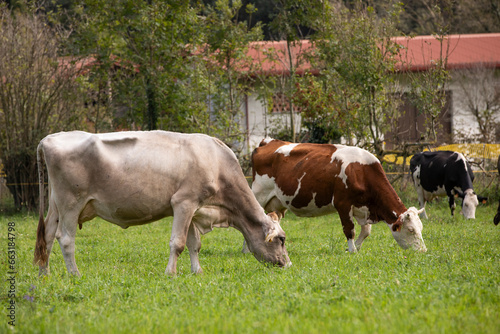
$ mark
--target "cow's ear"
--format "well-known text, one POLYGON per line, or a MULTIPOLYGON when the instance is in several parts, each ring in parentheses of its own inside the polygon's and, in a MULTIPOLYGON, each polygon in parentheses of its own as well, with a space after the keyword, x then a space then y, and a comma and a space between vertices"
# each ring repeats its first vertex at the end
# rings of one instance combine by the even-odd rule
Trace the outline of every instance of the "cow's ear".
POLYGON ((268 212, 268 216, 274 221, 272 222, 279 224, 280 222, 279 216, 274 212, 270 212, 269 214, 268 212))
POLYGON ((398 224, 394 223, 392 226, 392 231, 395 232, 400 232, 401 230, 402 224, 398 224))

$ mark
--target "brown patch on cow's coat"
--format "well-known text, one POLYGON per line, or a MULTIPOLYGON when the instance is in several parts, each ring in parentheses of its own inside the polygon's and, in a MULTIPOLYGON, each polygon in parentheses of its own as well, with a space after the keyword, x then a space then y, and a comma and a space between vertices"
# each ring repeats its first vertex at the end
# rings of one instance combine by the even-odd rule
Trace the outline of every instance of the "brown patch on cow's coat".
MULTIPOLYGON (((264 149, 254 151, 252 158, 254 166, 259 166, 253 169, 254 177, 256 170, 259 175, 267 175, 270 177, 275 177, 275 182, 286 196, 293 196, 297 190, 300 182, 300 188, 298 193, 289 205, 298 208, 306 207, 312 200, 314 195, 311 189, 316 193, 315 200, 316 206, 321 207, 331 204, 333 193, 333 183, 335 181, 333 176, 325 180, 324 175, 332 175, 332 171, 327 168, 330 162, 332 154, 338 149, 333 145, 320 146, 321 149, 316 148, 312 151, 311 144, 301 144, 297 146, 291 151, 289 157, 279 153, 274 153, 278 148, 289 143, 275 140, 266 145, 264 149)), ((339 173, 340 169, 334 172, 339 173)))
POLYGON ((344 232, 348 238, 354 236, 354 225, 349 214, 352 207, 367 207, 369 211, 369 219, 375 222, 384 221, 392 225, 394 230, 400 230, 402 222, 398 220, 400 214, 407 210, 390 184, 380 163, 366 164, 362 162, 350 162, 344 170, 347 179, 341 177, 342 161, 337 160, 343 156, 337 156, 332 162, 332 155, 339 149, 335 145, 301 144, 296 146, 286 155, 275 151, 279 148, 290 143, 277 140, 268 142, 262 142, 259 148, 254 151, 252 156, 254 179, 256 174, 261 176, 266 175, 273 179, 279 189, 287 196, 293 197, 290 203, 285 203, 295 209, 306 208, 314 198, 314 204, 319 209, 332 204, 338 212, 344 226, 344 232))

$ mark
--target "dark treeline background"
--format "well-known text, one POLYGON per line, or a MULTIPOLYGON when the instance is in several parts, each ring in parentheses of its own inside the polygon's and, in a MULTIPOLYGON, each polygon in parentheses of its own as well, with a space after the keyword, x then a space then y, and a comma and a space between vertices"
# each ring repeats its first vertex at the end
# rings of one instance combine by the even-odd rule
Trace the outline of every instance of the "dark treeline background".
MULTIPOLYGON (((500 2, 496 0, 402 0, 404 12, 400 20, 399 28, 401 32, 408 34, 427 35, 435 33, 441 19, 436 16, 436 7, 449 14, 446 14, 450 28, 449 33, 454 34, 488 33, 495 32, 500 32, 500 2)), ((263 24, 263 31, 266 40, 278 40, 279 38, 273 30, 271 24, 274 19, 287 4, 287 0, 242 0, 243 5, 238 16, 238 20, 247 22, 252 28, 258 23, 263 24), (253 5, 257 11, 249 14, 246 10, 247 5, 253 5)), ((51 5, 46 5, 47 9, 52 10, 58 7, 67 10, 71 10, 76 1, 72 0, 54 0, 51 5)), ((363 3, 375 7, 379 13, 388 2, 384 0, 364 0, 363 3)), ((6 0, 10 8, 23 8, 23 0, 6 0)), ((345 6, 352 9, 360 1, 356 0, 342 0, 345 6)), ((215 6, 216 0, 202 0, 201 4, 215 6)), ((301 34, 305 37, 310 34, 311 28, 303 27, 301 34)), ((198 2, 191 0, 192 4, 198 2)))

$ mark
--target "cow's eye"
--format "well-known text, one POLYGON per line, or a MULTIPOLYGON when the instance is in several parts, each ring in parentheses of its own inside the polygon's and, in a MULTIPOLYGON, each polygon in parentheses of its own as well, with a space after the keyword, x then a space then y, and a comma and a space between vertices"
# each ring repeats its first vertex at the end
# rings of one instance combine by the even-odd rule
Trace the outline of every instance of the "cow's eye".
POLYGON ((408 230, 410 233, 414 233, 415 231, 413 227, 409 227, 408 230))

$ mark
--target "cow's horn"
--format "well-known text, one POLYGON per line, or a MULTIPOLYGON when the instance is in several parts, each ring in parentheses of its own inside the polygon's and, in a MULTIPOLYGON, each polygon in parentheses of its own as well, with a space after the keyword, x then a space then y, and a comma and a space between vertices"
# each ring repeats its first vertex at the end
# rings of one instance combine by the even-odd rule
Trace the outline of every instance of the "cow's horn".
POLYGON ((272 242, 274 238, 278 236, 278 233, 276 229, 274 229, 270 231, 266 236, 265 241, 268 242, 272 242))

